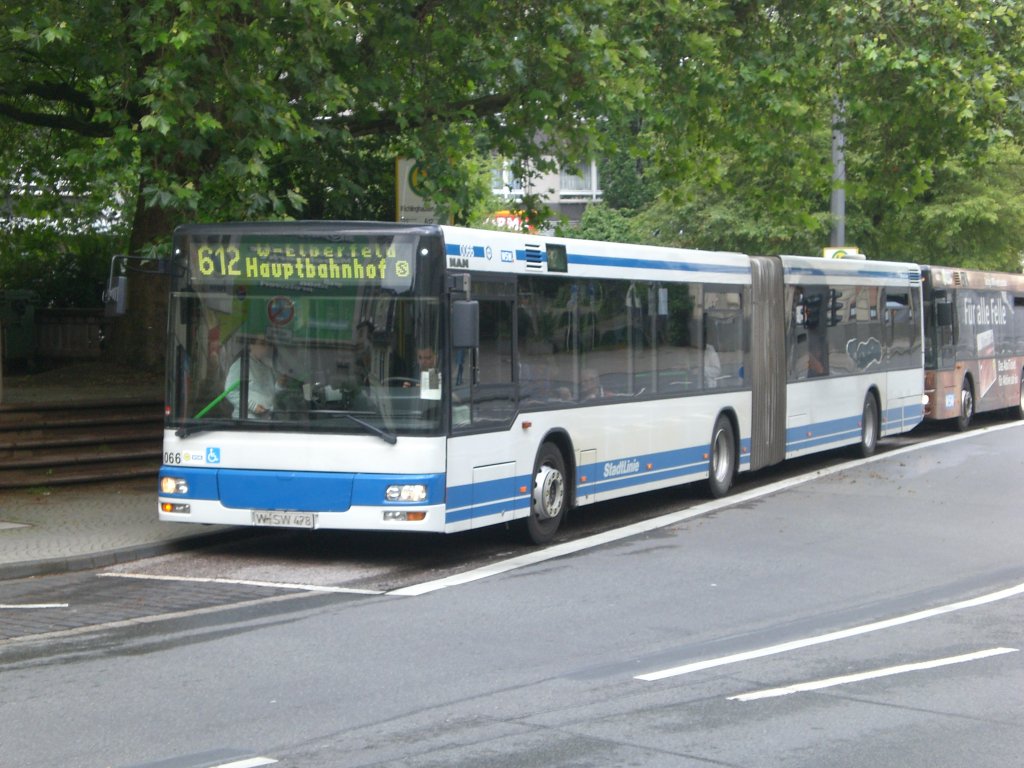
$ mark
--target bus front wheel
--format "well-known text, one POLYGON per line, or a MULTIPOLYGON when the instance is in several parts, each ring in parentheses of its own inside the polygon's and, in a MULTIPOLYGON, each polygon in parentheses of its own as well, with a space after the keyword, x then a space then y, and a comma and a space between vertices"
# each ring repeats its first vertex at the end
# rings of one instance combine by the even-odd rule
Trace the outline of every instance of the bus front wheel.
POLYGON ((722 498, 729 492, 734 478, 736 467, 736 442, 732 424, 729 418, 723 414, 719 416, 715 423, 710 444, 708 485, 710 495, 714 498, 722 498))
POLYGON ((530 515, 526 519, 526 535, 533 544, 546 544, 552 540, 564 517, 568 504, 569 491, 564 459, 560 451, 552 443, 544 443, 538 452, 533 473, 533 486, 530 515))

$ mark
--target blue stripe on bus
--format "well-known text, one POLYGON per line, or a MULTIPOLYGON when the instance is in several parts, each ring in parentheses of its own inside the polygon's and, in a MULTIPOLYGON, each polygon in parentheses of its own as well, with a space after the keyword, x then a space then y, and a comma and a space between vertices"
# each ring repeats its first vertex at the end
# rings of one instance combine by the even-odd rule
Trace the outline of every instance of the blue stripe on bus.
MULTIPOLYGON (((677 261, 632 257, 608 257, 568 252, 567 257, 568 264, 627 268, 636 269, 650 269, 699 273, 728 274, 750 274, 750 265, 733 265, 677 261)), ((457 243, 446 243, 446 256, 464 256, 463 246, 457 243)), ((480 258, 485 256, 484 246, 470 246, 474 258, 480 258)), ((516 249, 515 257, 518 262, 527 261, 528 252, 524 249, 516 249)), ((539 255, 542 262, 547 260, 547 253, 531 251, 531 254, 539 255)))
POLYGON ((852 270, 829 269, 832 265, 827 264, 823 266, 787 266, 784 271, 785 275, 849 277, 853 276, 865 278, 885 278, 890 279, 895 278, 916 283, 920 281, 920 273, 906 270, 865 267, 852 270))
POLYGON ((640 269, 654 269, 672 271, 710 273, 740 274, 749 275, 751 271, 749 265, 714 264, 679 261, 658 260, 643 258, 593 256, 580 254, 568 254, 568 259, 571 264, 640 269))
POLYGON ((529 494, 518 494, 512 497, 505 496, 489 501, 480 500, 475 505, 459 508, 452 508, 450 505, 445 514, 446 523, 454 523, 476 518, 528 509, 530 505, 531 499, 529 494))
POLYGON ((215 500, 230 508, 274 509, 317 512, 344 512, 352 506, 380 506, 384 508, 440 504, 444 501, 445 474, 398 475, 386 474, 282 471, 165 466, 160 469, 160 476, 171 476, 186 479, 189 489, 187 494, 175 494, 175 498, 215 500), (388 485, 423 484, 427 489, 427 499, 419 502, 386 502, 385 493, 388 485))
MULTIPOLYGON (((386 487, 393 484, 425 484, 428 489, 428 498, 420 504, 437 504, 445 500, 445 474, 397 475, 253 470, 174 466, 163 466, 159 475, 185 478, 190 490, 179 498, 218 500, 227 507, 329 512, 343 512, 351 506, 403 506, 384 501, 386 487)), ((600 493, 704 475, 708 472, 708 445, 684 448, 650 454, 616 457, 577 468, 577 485, 581 494, 600 493)), ((446 521, 450 523, 529 509, 531 493, 518 490, 533 486, 530 474, 447 488, 446 521)), ((787 429, 787 452, 858 440, 861 432, 860 419, 860 415, 787 429)), ((918 424, 923 418, 923 404, 887 410, 883 416, 883 429, 918 424)), ((751 440, 741 439, 740 465, 749 467, 751 440)))
POLYGON ((861 435, 860 416, 801 426, 787 429, 786 436, 786 451, 805 450, 809 448, 820 448, 829 444, 848 443, 855 439, 859 440, 861 435))
MULTIPOLYGON (((678 480, 708 471, 707 445, 645 455, 620 457, 577 467, 577 487, 580 494, 598 493, 670 480, 678 480), (606 471, 616 472, 621 462, 637 464, 634 472, 627 466, 622 473, 604 477, 606 471)), ((528 509, 530 505, 530 491, 519 493, 520 488, 532 489, 532 475, 521 475, 517 477, 490 481, 475 485, 462 485, 449 488, 446 518, 447 523, 459 522, 474 518, 528 509)), ((744 459, 749 465, 749 452, 744 459)), ((749 439, 743 443, 749 448, 749 439)))
MULTIPOLYGON (((741 265, 712 264, 696 262, 621 256, 614 257, 568 252, 566 256, 568 264, 704 273, 749 274, 751 270, 749 264, 741 265)), ((865 262, 863 267, 838 269, 824 259, 820 265, 786 266, 784 271, 786 275, 802 276, 879 278, 890 279, 895 278, 916 284, 921 282, 921 273, 916 270, 909 270, 899 267, 888 269, 865 262)), ((486 254, 485 246, 446 242, 446 256, 464 256, 463 247, 471 248, 473 258, 484 258, 486 254)), ((528 260, 528 252, 524 249, 515 249, 515 259, 520 262, 528 260)), ((533 256, 539 256, 541 261, 547 261, 547 254, 543 251, 529 251, 533 256)), ((844 266, 857 262, 844 261, 844 266)))
MULTIPOLYGON (((809 448, 820 448, 829 444, 848 443, 860 440, 862 430, 861 415, 786 429, 786 451, 805 450, 809 448)), ((923 405, 910 405, 889 409, 883 414, 881 427, 883 431, 897 429, 902 432, 921 422, 923 418, 923 405)))
POLYGON ((922 422, 924 417, 924 406, 923 405, 913 405, 889 409, 883 416, 883 429, 897 429, 902 432, 907 431, 922 422))

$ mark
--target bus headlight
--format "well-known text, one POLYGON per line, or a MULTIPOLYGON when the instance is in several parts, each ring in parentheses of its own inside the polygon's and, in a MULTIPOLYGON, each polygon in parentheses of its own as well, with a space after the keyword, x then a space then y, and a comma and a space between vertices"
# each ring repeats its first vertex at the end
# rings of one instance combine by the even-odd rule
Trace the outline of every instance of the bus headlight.
POLYGON ((427 496, 427 489, 426 485, 420 484, 409 484, 405 485, 391 485, 387 487, 385 495, 385 500, 389 502, 422 502, 426 500, 427 496))
POLYGON ((180 495, 187 494, 189 490, 187 480, 183 478, 179 478, 168 476, 162 476, 160 479, 160 490, 163 495, 180 495))

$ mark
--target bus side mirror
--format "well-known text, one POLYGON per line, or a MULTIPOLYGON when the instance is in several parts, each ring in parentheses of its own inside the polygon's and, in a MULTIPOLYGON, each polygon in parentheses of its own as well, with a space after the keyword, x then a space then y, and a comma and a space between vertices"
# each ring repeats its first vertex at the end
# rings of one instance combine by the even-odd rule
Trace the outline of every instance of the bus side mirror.
POLYGON ((479 302, 468 300, 458 300, 453 302, 451 315, 452 327, 452 344, 455 349, 475 348, 479 346, 479 302))
POLYGON ((953 319, 952 304, 948 303, 939 303, 935 305, 936 307, 936 320, 938 325, 942 327, 951 327, 953 324, 953 319))
POLYGON ((115 317, 122 316, 126 313, 127 307, 127 291, 128 283, 127 276, 112 276, 109 279, 107 287, 103 294, 103 300, 105 307, 105 316, 110 317, 115 317))

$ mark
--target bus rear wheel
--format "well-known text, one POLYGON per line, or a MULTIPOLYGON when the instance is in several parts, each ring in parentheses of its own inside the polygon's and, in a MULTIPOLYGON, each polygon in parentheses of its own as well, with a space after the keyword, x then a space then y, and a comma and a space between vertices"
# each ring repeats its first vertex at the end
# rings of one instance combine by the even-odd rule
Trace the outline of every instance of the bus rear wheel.
POLYGON ((967 430, 970 426, 973 420, 975 409, 975 404, 973 391, 971 383, 969 379, 965 377, 962 384, 960 402, 960 413, 956 420, 956 426, 958 430, 962 432, 967 430))
POLYGON ((535 460, 530 516, 526 518, 526 535, 530 542, 539 545, 550 543, 565 516, 568 503, 569 492, 564 459, 560 451, 552 443, 543 443, 535 460))
POLYGON ((1018 419, 1024 419, 1024 372, 1022 370, 1020 380, 1020 395, 1017 406, 1015 410, 1015 417, 1018 419))
POLYGON ((872 394, 868 393, 865 398, 862 414, 861 425, 861 438, 859 446, 859 453, 862 458, 868 458, 874 454, 878 443, 880 431, 879 409, 877 402, 872 394))
POLYGON ((716 420, 712 435, 710 446, 709 475, 707 483, 710 494, 713 498, 721 498, 728 494, 734 478, 736 469, 736 440, 731 421, 728 417, 723 414, 716 420))

